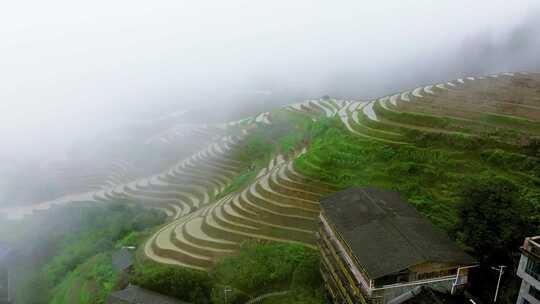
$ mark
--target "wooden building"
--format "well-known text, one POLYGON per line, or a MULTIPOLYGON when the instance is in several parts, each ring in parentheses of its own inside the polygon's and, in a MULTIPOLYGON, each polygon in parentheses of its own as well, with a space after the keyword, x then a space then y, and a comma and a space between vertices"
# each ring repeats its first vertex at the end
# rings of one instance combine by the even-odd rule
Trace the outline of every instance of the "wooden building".
POLYGON ((534 237, 527 237, 524 241, 521 251, 522 252, 519 265, 517 270, 517 274, 522 280, 518 297, 516 304, 540 304, 540 236, 536 236, 534 237))
POLYGON ((445 233, 435 227, 400 196, 397 192, 374 188, 352 188, 334 193, 321 201, 320 226, 318 234, 318 243, 321 253, 321 270, 325 283, 334 303, 403 303, 424 286, 441 292, 452 293, 467 283, 468 269, 477 262, 457 247, 445 233))

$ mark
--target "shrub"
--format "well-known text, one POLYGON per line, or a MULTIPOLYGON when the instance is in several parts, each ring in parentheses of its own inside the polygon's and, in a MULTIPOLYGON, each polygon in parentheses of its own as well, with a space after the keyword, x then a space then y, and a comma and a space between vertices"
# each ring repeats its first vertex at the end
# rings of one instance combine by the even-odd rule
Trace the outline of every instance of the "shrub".
POLYGON ((319 261, 318 252, 301 245, 293 244, 279 244, 275 243, 267 244, 255 242, 248 242, 242 246, 239 255, 235 256, 222 258, 218 263, 212 273, 218 289, 214 291, 213 296, 214 303, 223 303, 223 285, 233 289, 228 296, 229 303, 243 303, 249 297, 255 297, 266 293, 287 290, 291 290, 291 294, 302 294, 304 298, 322 297, 322 282, 319 271, 319 261))
POLYGON ((535 234, 538 230, 538 220, 530 216, 536 213, 532 205, 519 187, 509 179, 491 174, 487 174, 483 176, 466 179, 462 186, 462 200, 458 207, 459 221, 456 228, 461 241, 472 248, 475 254, 481 261, 489 264, 510 263, 512 252, 517 249, 525 236, 535 234))
POLYGON ((212 281, 206 272, 199 271, 147 262, 149 263, 137 264, 134 273, 131 278, 131 283, 153 291, 179 299, 193 303, 202 304, 210 303, 210 297, 211 293, 212 281))

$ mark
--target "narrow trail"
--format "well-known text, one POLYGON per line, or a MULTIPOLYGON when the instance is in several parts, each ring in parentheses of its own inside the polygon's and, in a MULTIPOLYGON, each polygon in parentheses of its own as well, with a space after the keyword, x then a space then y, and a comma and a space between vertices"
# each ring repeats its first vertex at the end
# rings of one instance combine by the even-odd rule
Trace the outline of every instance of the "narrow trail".
POLYGON ((265 299, 272 297, 275 297, 287 295, 290 292, 288 291, 282 291, 278 292, 274 292, 265 294, 257 297, 245 303, 246 304, 254 304, 259 303, 265 299))

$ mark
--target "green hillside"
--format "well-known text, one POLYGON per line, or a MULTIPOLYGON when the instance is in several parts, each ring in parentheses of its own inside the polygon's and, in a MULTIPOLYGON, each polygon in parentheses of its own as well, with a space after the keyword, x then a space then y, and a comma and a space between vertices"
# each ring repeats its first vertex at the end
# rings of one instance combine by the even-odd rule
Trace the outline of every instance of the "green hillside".
MULTIPOLYGON (((503 74, 487 77, 470 77, 442 84, 428 86, 366 102, 345 101, 330 99, 308 101, 270 112, 270 124, 243 125, 248 134, 243 134, 228 153, 206 153, 205 166, 212 166, 209 178, 223 181, 223 187, 211 192, 219 199, 200 205, 197 210, 170 223, 149 240, 144 251, 148 257, 159 262, 201 269, 211 268, 219 257, 235 254, 243 241, 252 239, 303 244, 313 248, 318 210, 318 200, 332 191, 355 185, 374 185, 398 190, 437 225, 451 233, 466 246, 472 247, 459 237, 458 205, 463 199, 464 184, 496 176, 518 186, 520 195, 529 198, 537 197, 539 174, 538 150, 540 130, 540 114, 539 77, 535 74, 503 74)), ((173 173, 181 175, 192 169, 186 166, 173 173)))
MULTIPOLYGON (((197 141, 198 151, 154 175, 118 181, 89 193, 71 196, 70 200, 82 199, 110 203, 138 204, 167 213, 168 221, 145 240, 139 251, 140 266, 146 263, 176 266, 218 274, 220 269, 242 269, 228 265, 239 255, 245 257, 246 244, 289 244, 293 249, 268 250, 274 254, 296 251, 299 246, 309 251, 315 248, 315 233, 318 224, 319 200, 330 193, 352 186, 376 186, 397 190, 436 225, 448 232, 460 245, 484 263, 509 262, 523 237, 540 231, 540 74, 524 73, 504 73, 499 75, 463 78, 439 84, 423 86, 369 101, 351 101, 328 98, 309 100, 234 122, 204 127, 204 136, 197 141)), ((269 292, 289 286, 281 281, 270 283, 259 291, 269 292)), ((233 277, 226 277, 226 283, 241 290, 241 284, 233 277)), ((243 298, 255 296, 252 290, 244 292, 243 298)), ((260 286, 250 287, 257 291, 260 286)))
POLYGON ((317 201, 331 192, 351 186, 373 185, 397 190, 437 225, 452 234, 465 247, 471 247, 460 233, 459 204, 464 198, 464 185, 491 179, 496 176, 515 186, 530 208, 534 208, 538 197, 540 133, 540 75, 525 73, 504 73, 485 77, 469 77, 434 85, 423 86, 370 101, 351 101, 326 98, 301 102, 233 122, 189 128, 190 132, 202 132, 196 147, 202 147, 190 156, 172 164, 159 173, 125 182, 117 181, 81 196, 80 200, 135 203, 164 211, 170 220, 144 244, 144 256, 158 263, 181 266, 199 270, 210 270, 221 257, 235 255, 243 242, 253 240, 299 244, 314 248, 319 207, 317 201))

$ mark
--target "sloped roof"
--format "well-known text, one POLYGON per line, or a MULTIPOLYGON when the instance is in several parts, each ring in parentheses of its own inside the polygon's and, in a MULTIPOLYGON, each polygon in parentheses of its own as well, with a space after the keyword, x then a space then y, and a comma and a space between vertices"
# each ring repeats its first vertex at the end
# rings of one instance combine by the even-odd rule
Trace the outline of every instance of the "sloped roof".
POLYGON ((371 187, 361 188, 355 187, 332 194, 321 201, 321 206, 327 219, 332 223, 337 231, 347 243, 361 265, 368 273, 371 279, 375 279, 404 270, 412 266, 428 262, 454 263, 467 265, 475 263, 474 259, 457 247, 444 232, 434 226, 422 216, 405 200, 397 192, 371 187))
POLYGON ((112 260, 113 268, 118 271, 123 271, 127 269, 133 265, 133 259, 132 252, 126 248, 122 248, 122 249, 115 251, 112 256, 112 260))
POLYGON ((124 289, 110 294, 107 300, 107 303, 119 303, 142 304, 188 304, 188 303, 166 296, 160 294, 149 290, 144 289, 134 285, 130 285, 124 289))

